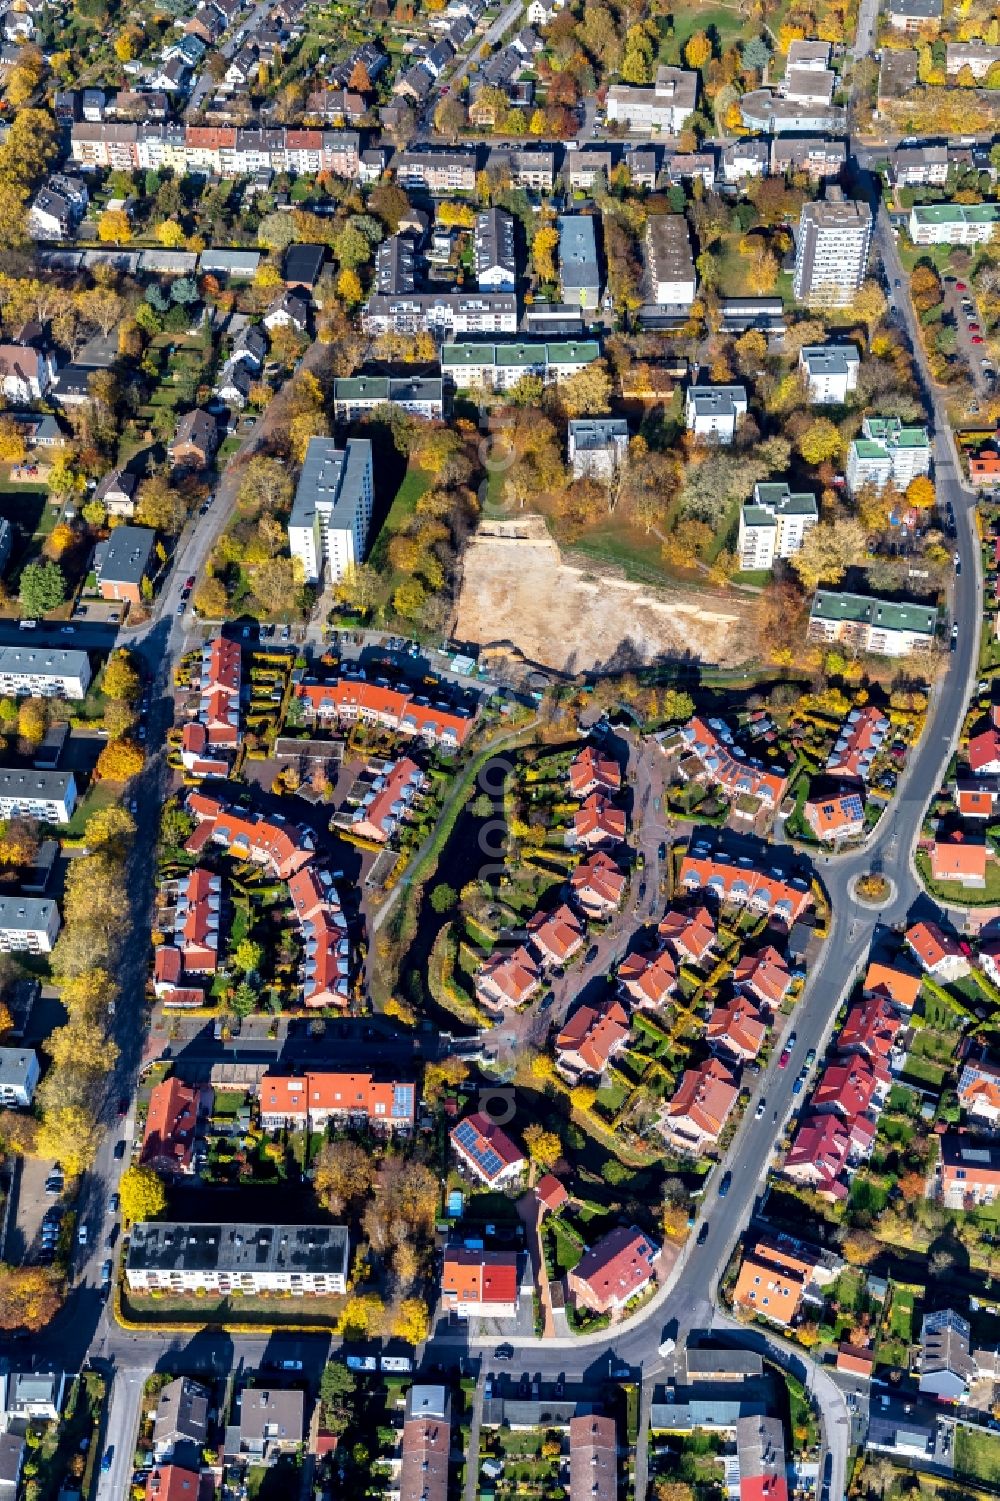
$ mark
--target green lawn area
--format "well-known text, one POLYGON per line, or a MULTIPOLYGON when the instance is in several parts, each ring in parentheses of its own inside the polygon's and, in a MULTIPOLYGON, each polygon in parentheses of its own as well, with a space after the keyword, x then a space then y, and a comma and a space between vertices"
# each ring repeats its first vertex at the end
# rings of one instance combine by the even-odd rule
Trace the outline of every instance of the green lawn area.
POLYGON ((161 1296, 130 1294, 122 1292, 122 1309, 126 1317, 150 1328, 172 1324, 199 1328, 210 1325, 251 1324, 265 1328, 272 1325, 290 1327, 312 1325, 333 1328, 339 1320, 346 1300, 342 1295, 309 1296, 301 1298, 233 1297, 217 1299, 192 1295, 161 1296))
POLYGON ((907 1059, 905 1067, 903 1071, 904 1079, 910 1079, 933 1090, 939 1090, 948 1071, 948 1066, 937 1063, 930 1059, 912 1054, 907 1059))
POLYGON ((715 32, 723 49, 729 46, 733 40, 746 32, 746 23, 738 8, 718 4, 703 6, 693 3, 686 4, 682 2, 671 10, 670 20, 673 24, 674 40, 682 49, 695 31, 715 32))
POLYGON ((385 532, 392 534, 404 530, 415 512, 416 504, 431 486, 431 476, 415 465, 410 464, 390 508, 385 524, 385 532))
POLYGON ((246 1103, 246 1093, 242 1091, 232 1091, 220 1090, 215 1093, 212 1113, 215 1118, 223 1119, 236 1117, 239 1111, 246 1103))
POLYGON ((1000 860, 989 861, 986 866, 985 885, 981 888, 967 888, 960 883, 952 882, 933 881, 930 877, 929 859, 925 851, 917 851, 916 859, 918 871, 925 886, 931 894, 946 902, 970 906, 992 906, 1000 903, 1000 860))
POLYGON ((958 1424, 955 1431, 954 1466, 956 1476, 992 1485, 1000 1484, 1000 1435, 958 1424))
POLYGON ((116 804, 120 801, 121 788, 115 783, 100 781, 91 784, 86 793, 79 803, 69 823, 61 828, 60 832, 71 838, 79 838, 83 836, 88 818, 95 812, 116 804))
POLYGON ((913 1315, 916 1298, 915 1289, 902 1284, 891 1283, 891 1303, 888 1320, 888 1328, 892 1335, 907 1344, 913 1341, 913 1315))
POLYGON ((574 1268, 580 1260, 583 1253, 577 1242, 566 1233, 563 1226, 557 1221, 553 1221, 551 1227, 555 1249, 556 1269, 557 1273, 564 1273, 574 1268))
POLYGON ((674 574, 664 566, 660 553, 661 542, 654 532, 647 534, 641 529, 630 527, 620 518, 609 515, 605 524, 588 528, 585 533, 563 548, 569 559, 579 562, 588 559, 594 562, 621 568, 627 577, 637 582, 664 585, 674 574))
POLYGON ((249 1501, 287 1501, 287 1498, 298 1494, 301 1484, 301 1460, 292 1456, 283 1456, 271 1467, 253 1466, 248 1469, 246 1482, 249 1501))

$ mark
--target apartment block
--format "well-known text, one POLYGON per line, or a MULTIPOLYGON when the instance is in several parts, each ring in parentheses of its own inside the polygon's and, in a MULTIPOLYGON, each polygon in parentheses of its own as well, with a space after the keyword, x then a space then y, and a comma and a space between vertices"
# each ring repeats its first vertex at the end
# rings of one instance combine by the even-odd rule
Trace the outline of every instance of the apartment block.
POLYGON ((810 612, 808 640, 831 644, 845 644, 856 650, 891 657, 899 657, 930 648, 934 641, 937 617, 936 607, 910 603, 895 603, 868 596, 820 590, 815 595, 810 612))
POLYGON ((47 898, 32 898, 18 895, 0 896, 0 952, 50 953, 53 947, 60 928, 60 914, 56 902, 47 898))
POLYGON ((91 669, 88 655, 85 651, 8 646, 0 648, 0 694, 7 696, 35 696, 80 699, 85 696, 91 681, 91 669))
POLYGON ((654 215, 648 219, 644 240, 645 263, 649 300, 658 306, 689 308, 694 301, 697 281, 686 220, 682 214, 654 215))
POLYGON ((910 211, 909 234, 915 245, 949 244, 966 246, 989 243, 994 239, 1000 219, 1000 204, 994 202, 974 204, 943 204, 915 205, 910 211))
POLYGON ((744 504, 741 510, 737 550, 741 570, 771 570, 776 558, 788 559, 798 553, 808 531, 818 522, 818 509, 815 495, 808 492, 791 492, 787 482, 757 483, 754 490, 753 502, 744 504))
POLYGON ((847 200, 838 188, 830 186, 824 200, 804 203, 801 211, 793 285, 795 297, 802 302, 834 306, 849 304, 865 279, 872 234, 872 215, 868 204, 859 200, 847 200))
POLYGON ((863 420, 861 436, 851 442, 845 473, 848 492, 854 496, 864 485, 870 484, 880 491, 891 481, 902 492, 914 478, 927 475, 931 465, 931 449, 928 431, 925 427, 906 426, 896 417, 869 416, 863 420))
POLYGON ((333 584, 343 578, 347 569, 361 562, 365 555, 373 503, 372 443, 365 439, 349 439, 341 450, 331 438, 318 436, 310 438, 289 521, 289 541, 292 557, 301 560, 307 582, 317 584, 326 576, 333 584))
POLYGON ((146 1222, 132 1226, 126 1262, 126 1280, 131 1291, 148 1292, 159 1290, 251 1295, 285 1291, 293 1295, 345 1293, 348 1268, 348 1232, 344 1226, 216 1223, 191 1225, 165 1221, 146 1222))
POLYGON ((70 821, 77 802, 77 790, 73 771, 64 772, 15 768, 0 768, 0 818, 29 817, 53 824, 65 824, 70 821))
POLYGON ((539 376, 545 384, 557 383, 570 377, 600 357, 600 345, 592 340, 551 343, 514 342, 491 344, 444 343, 441 352, 442 374, 446 382, 456 389, 508 391, 525 375, 539 376))

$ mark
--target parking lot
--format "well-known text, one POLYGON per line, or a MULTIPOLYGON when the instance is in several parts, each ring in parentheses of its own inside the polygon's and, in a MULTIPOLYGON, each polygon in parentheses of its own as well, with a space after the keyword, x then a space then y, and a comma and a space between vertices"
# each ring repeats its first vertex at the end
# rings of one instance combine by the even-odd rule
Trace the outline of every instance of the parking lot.
POLYGON ((45 1185, 53 1167, 53 1162, 27 1156, 17 1158, 10 1190, 12 1200, 2 1260, 13 1265, 42 1260, 42 1233, 43 1221, 47 1211, 58 1202, 57 1196, 45 1194, 45 1185))
POLYGON ((945 281, 945 309, 955 323, 958 339, 958 349, 965 359, 977 391, 989 396, 996 390, 996 370, 986 348, 984 329, 974 295, 968 284, 960 278, 948 277, 945 281))

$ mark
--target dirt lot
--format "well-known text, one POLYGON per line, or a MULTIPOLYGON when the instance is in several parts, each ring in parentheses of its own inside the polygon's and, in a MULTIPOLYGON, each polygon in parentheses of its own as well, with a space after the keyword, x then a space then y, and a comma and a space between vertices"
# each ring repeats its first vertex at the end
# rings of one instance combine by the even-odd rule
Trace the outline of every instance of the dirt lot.
POLYGON ((453 632, 456 639, 485 645, 509 640, 528 660, 562 671, 613 670, 666 657, 686 657, 714 665, 733 666, 750 659, 756 654, 751 605, 741 598, 708 590, 658 589, 629 581, 614 570, 582 569, 565 563, 542 518, 527 516, 512 522, 484 522, 468 545, 464 559, 464 575, 453 632))

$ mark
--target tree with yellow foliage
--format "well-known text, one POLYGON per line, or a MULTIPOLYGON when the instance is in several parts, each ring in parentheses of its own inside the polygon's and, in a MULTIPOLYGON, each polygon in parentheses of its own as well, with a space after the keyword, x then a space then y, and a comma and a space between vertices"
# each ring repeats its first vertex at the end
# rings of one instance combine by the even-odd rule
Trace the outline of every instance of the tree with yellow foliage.
POLYGON ((385 1320, 385 1307, 382 1299, 375 1293, 349 1295, 343 1308, 338 1323, 338 1332, 343 1339, 356 1340, 380 1336, 385 1320))
POLYGON ((11 464, 18 464, 24 461, 26 453, 26 447, 22 428, 9 417, 5 415, 0 417, 0 461, 11 464))
POLYGON ((392 1313, 391 1332, 394 1337, 414 1346, 421 1344, 427 1338, 430 1325, 427 1304, 420 1298, 411 1297, 402 1300, 392 1313))
POLYGON ((122 1217, 127 1224, 155 1218, 166 1210, 167 1198, 163 1182, 153 1168, 134 1162, 122 1176, 119 1186, 122 1217))
POLYGON ((81 1105, 65 1104, 52 1107, 44 1112, 38 1135, 38 1155, 59 1162, 67 1176, 76 1177, 86 1169, 93 1159, 96 1148, 93 1119, 81 1105))
POLYGON ((337 294, 348 307, 356 307, 362 300, 364 295, 361 282, 356 270, 345 266, 339 272, 336 285, 337 294))
POLYGON ((60 1275, 53 1267, 31 1266, 16 1267, 0 1263, 0 1328, 7 1330, 23 1328, 33 1332, 38 1331, 51 1321, 63 1303, 63 1283, 60 1275))
POLYGON ((562 1144, 558 1135, 533 1122, 524 1131, 524 1143, 533 1168, 551 1169, 562 1155, 562 1144))
POLYGON ((704 31, 698 31, 693 34, 686 45, 684 54, 688 67, 694 70, 702 69, 712 56, 712 45, 704 31))
POLYGON ((43 552, 46 557, 58 561, 75 544, 76 536, 72 528, 66 522, 58 522, 46 539, 43 548, 43 552))
POLYGON ((557 277, 555 254, 559 241, 559 232, 553 225, 544 225, 537 230, 532 241, 531 254, 535 272, 541 282, 554 282, 557 277))
POLYGON ((182 226, 174 219, 165 219, 156 226, 155 233, 158 240, 163 247, 170 249, 179 249, 185 244, 185 236, 182 226))
POLYGON ((936 493, 933 481, 928 476, 924 475, 914 478, 907 487, 905 494, 907 502, 912 506, 921 510, 928 510, 934 506, 936 498, 936 493))
POLYGON ((125 738, 108 742, 103 748, 96 763, 95 774, 98 779, 122 783, 141 772, 145 758, 141 745, 125 738))
POLYGON ((123 209, 105 209, 100 216, 98 222, 98 236, 101 242, 120 245, 129 243, 132 238, 132 229, 129 217, 123 209))

